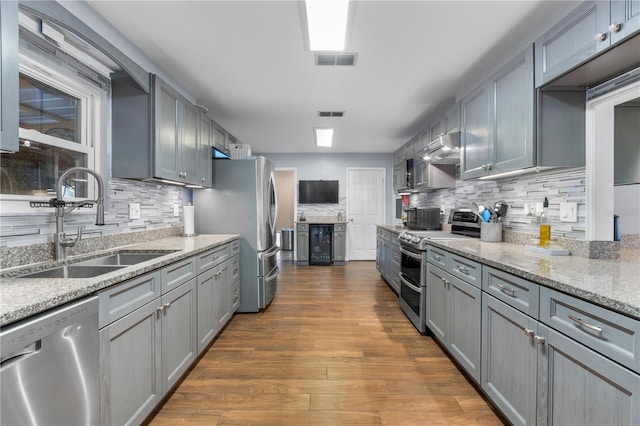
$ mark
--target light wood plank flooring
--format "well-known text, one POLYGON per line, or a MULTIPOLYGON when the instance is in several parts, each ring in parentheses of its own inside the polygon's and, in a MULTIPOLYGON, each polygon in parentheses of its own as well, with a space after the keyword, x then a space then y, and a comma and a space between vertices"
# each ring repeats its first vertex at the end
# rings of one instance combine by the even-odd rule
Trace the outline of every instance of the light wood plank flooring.
POLYGON ((224 331, 151 421, 152 425, 200 424, 213 425, 331 425, 348 424, 371 425, 502 425, 503 421, 430 337, 420 336, 399 309, 397 297, 376 271, 374 262, 350 262, 345 266, 297 266, 285 261, 280 264, 281 272, 277 297, 267 310, 259 314, 237 314, 224 331))

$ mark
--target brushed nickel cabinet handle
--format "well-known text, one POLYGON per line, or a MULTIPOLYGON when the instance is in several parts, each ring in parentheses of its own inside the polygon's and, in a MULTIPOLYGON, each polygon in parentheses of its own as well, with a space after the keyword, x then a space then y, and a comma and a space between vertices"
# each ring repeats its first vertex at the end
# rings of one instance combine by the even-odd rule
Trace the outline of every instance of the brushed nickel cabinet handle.
POLYGON ((534 341, 536 344, 543 345, 545 344, 545 339, 543 337, 539 336, 534 336, 534 341))
POLYGON ((621 29, 621 24, 617 23, 612 23, 609 27, 609 32, 614 33, 614 32, 616 33, 620 31, 621 29))
POLYGON ((511 296, 515 297, 515 291, 513 288, 507 287, 499 283, 496 283, 496 285, 502 292, 511 296))
POLYGON ((457 269, 462 273, 466 275, 470 274, 469 273, 468 269, 465 268, 460 266, 457 266, 457 269))
POLYGON ((575 322, 581 326, 585 327, 591 330, 596 332, 601 335, 603 332, 603 328, 599 327, 589 324, 585 322, 580 318, 578 318, 570 314, 569 313, 568 318, 571 320, 575 322))
POLYGON ((533 337, 534 335, 534 330, 529 329, 525 328, 523 330, 524 334, 528 337, 533 337))
POLYGON ((601 42, 605 40, 606 38, 606 33, 596 33, 594 37, 594 40, 597 41, 601 41, 601 42))

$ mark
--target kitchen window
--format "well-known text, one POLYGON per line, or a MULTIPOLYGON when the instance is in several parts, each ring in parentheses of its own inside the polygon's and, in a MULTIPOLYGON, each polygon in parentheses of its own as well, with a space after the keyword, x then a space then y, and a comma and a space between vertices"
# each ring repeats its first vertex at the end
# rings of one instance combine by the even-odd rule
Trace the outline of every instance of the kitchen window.
MULTIPOLYGON (((55 197, 55 184, 60 173, 70 167, 81 166, 96 170, 108 181, 109 172, 107 164, 107 134, 109 95, 108 87, 97 85, 82 72, 72 66, 73 61, 61 61, 58 53, 50 55, 37 44, 46 39, 38 35, 28 19, 21 15, 20 23, 19 92, 19 152, 0 154, 0 199, 3 213, 36 213, 29 206, 28 201, 47 200, 55 197)), ((62 185, 65 199, 95 198, 95 186, 90 176, 73 176, 62 185)), ((75 57, 82 63, 82 56, 75 50, 75 57)), ((108 82, 108 74, 104 78, 108 82)))

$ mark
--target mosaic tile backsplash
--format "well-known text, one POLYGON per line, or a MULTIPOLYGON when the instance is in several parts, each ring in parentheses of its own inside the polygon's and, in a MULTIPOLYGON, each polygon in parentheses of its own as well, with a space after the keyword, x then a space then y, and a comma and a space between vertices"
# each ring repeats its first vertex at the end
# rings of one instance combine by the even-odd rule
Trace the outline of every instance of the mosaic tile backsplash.
POLYGON ((469 207, 472 202, 492 207, 497 201, 505 200, 510 206, 502 224, 505 229, 537 235, 540 223, 536 217, 525 214, 525 204, 533 206, 535 212, 535 203, 542 203, 547 196, 549 203, 546 223, 551 225, 552 237, 585 240, 585 183, 586 177, 584 168, 549 172, 541 172, 531 175, 509 178, 493 181, 456 181, 456 188, 410 195, 410 205, 417 207, 443 207, 446 216, 452 208, 469 207), (577 203, 578 223, 560 222, 560 203, 566 202, 577 203))
MULTIPOLYGON (((83 228, 83 239, 88 239, 94 237, 181 226, 182 220, 183 193, 181 188, 167 185, 159 185, 150 183, 117 179, 112 179, 108 184, 108 198, 105 210, 105 226, 95 226, 95 214, 75 211, 65 217, 65 230, 70 237, 75 235, 79 226, 83 228), (141 219, 130 220, 128 213, 128 203, 139 203, 141 207, 141 219), (180 215, 174 218, 173 211, 174 204, 178 204, 180 208, 180 215)), ((26 215, 3 215, 0 219, 0 247, 12 247, 51 242, 55 231, 55 217, 53 211, 49 209, 34 209, 26 215)))

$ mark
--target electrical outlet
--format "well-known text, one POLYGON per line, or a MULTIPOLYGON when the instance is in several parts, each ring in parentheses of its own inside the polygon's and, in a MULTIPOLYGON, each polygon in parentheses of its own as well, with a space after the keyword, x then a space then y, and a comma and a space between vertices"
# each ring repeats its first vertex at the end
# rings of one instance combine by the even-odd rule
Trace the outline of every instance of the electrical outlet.
POLYGON ((173 208, 173 216, 175 217, 179 217, 179 205, 178 203, 174 203, 173 208))
POLYGON ((560 222, 568 222, 577 223, 577 203, 560 203, 560 222))
POLYGON ((140 204, 138 203, 130 203, 129 206, 129 219, 140 219, 141 215, 141 211, 140 204))

